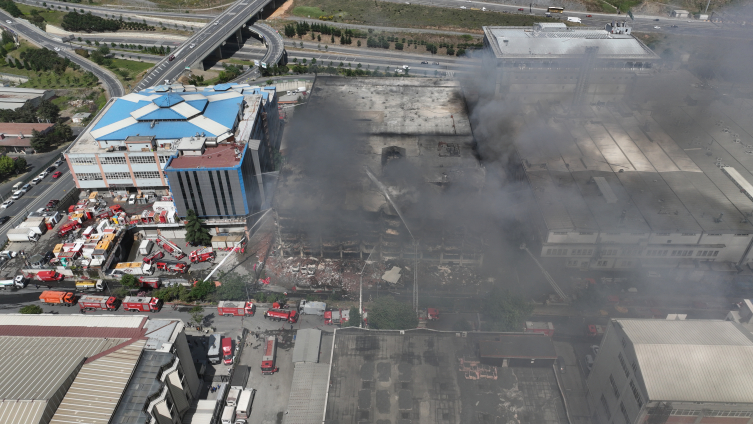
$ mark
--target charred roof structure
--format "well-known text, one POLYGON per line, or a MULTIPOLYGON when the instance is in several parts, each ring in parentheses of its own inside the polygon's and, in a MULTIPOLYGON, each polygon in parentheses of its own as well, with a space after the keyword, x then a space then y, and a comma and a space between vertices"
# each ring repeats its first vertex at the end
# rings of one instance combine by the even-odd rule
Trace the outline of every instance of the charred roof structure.
POLYGON ((414 257, 413 235, 418 242, 419 257, 427 260, 456 263, 479 263, 482 259, 483 240, 480 235, 471 233, 458 213, 467 200, 477 196, 485 181, 485 171, 474 153, 475 142, 461 89, 457 82, 434 79, 393 79, 318 77, 305 110, 297 112, 296 126, 285 132, 288 142, 295 145, 281 174, 275 200, 279 218, 282 247, 280 253, 286 255, 307 255, 330 258, 366 258, 375 246, 382 259, 414 257), (394 208, 386 199, 385 190, 408 223, 409 231, 394 208))

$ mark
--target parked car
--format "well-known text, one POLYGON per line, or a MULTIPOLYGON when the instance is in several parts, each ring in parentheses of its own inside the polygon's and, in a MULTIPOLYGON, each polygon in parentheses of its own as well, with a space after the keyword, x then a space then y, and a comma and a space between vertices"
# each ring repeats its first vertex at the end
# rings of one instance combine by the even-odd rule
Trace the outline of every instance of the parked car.
POLYGON ((2 225, 6 223, 10 220, 10 217, 8 216, 4 216, 0 217, 0 225, 2 225))
POLYGON ((59 204, 59 200, 55 199, 49 201, 48 202, 45 207, 45 209, 49 210, 54 208, 59 204))
POLYGON ((62 158, 60 159, 58 159, 54 164, 55 166, 59 166, 65 162, 66 161, 62 158))
POLYGON ((26 192, 27 191, 23 189, 19 189, 19 190, 13 193, 11 197, 11 199, 16 200, 20 199, 26 192))
POLYGON ((588 18, 591 18, 593 16, 589 14, 585 16, 588 18))
POLYGON ((48 174, 52 172, 56 169, 56 166, 54 164, 50 166, 44 171, 48 174))
POLYGON ((0 208, 4 209, 10 206, 14 203, 14 200, 10 199, 8 200, 7 200, 0 205, 0 208))
POLYGON ((422 61, 421 64, 429 64, 429 62, 427 61, 422 61))
POLYGON ((136 202, 136 196, 135 194, 131 194, 128 199, 128 204, 135 204, 136 202))
POLYGON ((518 11, 524 11, 524 8, 518 8, 518 11))
POLYGON ((585 361, 587 368, 589 372, 591 371, 594 363, 594 359, 593 359, 592 355, 588 354, 586 355, 585 356, 585 361))
POLYGON ((26 190, 26 192, 30 191, 32 189, 32 185, 28 184, 26 184, 21 188, 24 190, 26 190))
POLYGON ((59 171, 55 171, 52 175, 52 178, 55 179, 59 178, 62 174, 63 173, 59 171))

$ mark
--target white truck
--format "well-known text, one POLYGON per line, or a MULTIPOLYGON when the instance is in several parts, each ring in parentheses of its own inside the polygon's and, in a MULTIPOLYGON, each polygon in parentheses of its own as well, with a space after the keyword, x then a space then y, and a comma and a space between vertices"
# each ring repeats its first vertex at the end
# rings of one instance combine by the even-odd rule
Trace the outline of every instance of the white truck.
POLYGON ((582 23, 581 18, 577 17, 567 17, 567 21, 569 22, 576 23, 582 23))
POLYGON ((247 388, 242 391, 236 408, 236 419, 240 419, 247 420, 250 414, 255 394, 255 389, 251 388, 247 388))
POLYGON ((120 262, 110 271, 109 276, 116 278, 121 278, 124 274, 137 275, 150 275, 154 273, 154 268, 149 264, 141 262, 120 262))
POLYGON ((20 227, 8 230, 6 234, 9 241, 20 242, 35 242, 39 239, 40 235, 33 230, 29 228, 20 227))
POLYGON ((231 387, 229 391, 227 396, 226 403, 229 406, 233 406, 234 408, 237 404, 241 393, 241 389, 239 388, 233 388, 231 387))
POLYGON ((309 301, 302 299, 299 304, 299 313, 301 314, 316 315, 323 316, 326 309, 326 303, 323 302, 309 301))
POLYGON ((0 281, 0 290, 8 290, 21 289, 25 287, 25 281, 23 280, 13 279, 15 280, 4 280, 0 281))
POLYGON ((143 240, 140 242, 139 249, 139 253, 144 256, 149 255, 152 249, 154 242, 150 240, 143 240))
POLYGON ((235 407, 233 406, 226 406, 223 411, 221 418, 221 424, 234 424, 235 416, 235 407))

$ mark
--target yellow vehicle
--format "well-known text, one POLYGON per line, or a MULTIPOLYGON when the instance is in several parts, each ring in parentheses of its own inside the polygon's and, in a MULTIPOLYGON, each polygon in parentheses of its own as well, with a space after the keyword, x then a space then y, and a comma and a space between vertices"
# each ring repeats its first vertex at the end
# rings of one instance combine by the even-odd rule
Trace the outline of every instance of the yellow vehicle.
POLYGON ((563 13, 564 11, 564 7, 548 7, 547 11, 550 13, 563 13))

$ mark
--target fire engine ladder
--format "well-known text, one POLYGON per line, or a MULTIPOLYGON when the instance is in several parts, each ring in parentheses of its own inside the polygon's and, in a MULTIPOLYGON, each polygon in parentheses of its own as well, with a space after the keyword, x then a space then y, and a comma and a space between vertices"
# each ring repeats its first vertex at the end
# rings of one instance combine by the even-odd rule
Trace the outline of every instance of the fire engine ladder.
POLYGON ((585 56, 579 71, 578 77, 572 103, 572 108, 579 108, 582 103, 590 73, 593 68, 595 58, 599 48, 594 46, 592 47, 586 47, 585 56))
POLYGON ((551 286, 555 292, 565 303, 569 303, 569 299, 568 297, 551 276, 544 268, 523 242, 520 247, 521 250, 525 250, 534 261, 540 269, 551 286))

